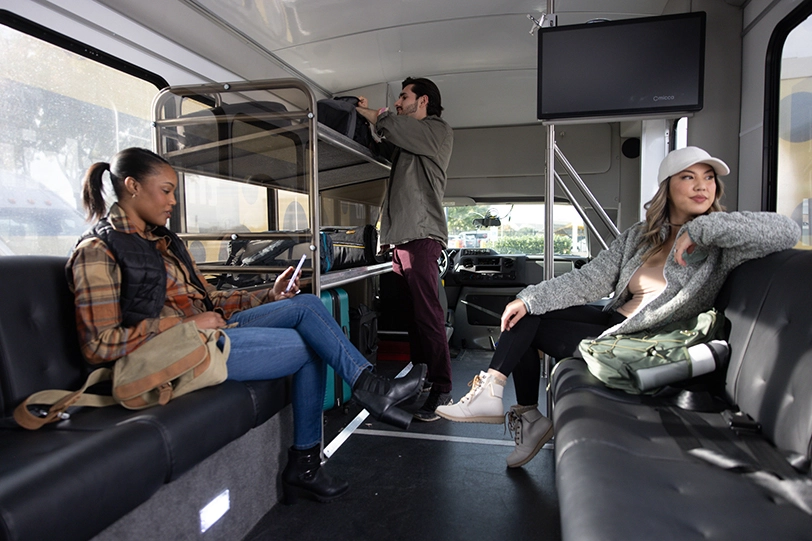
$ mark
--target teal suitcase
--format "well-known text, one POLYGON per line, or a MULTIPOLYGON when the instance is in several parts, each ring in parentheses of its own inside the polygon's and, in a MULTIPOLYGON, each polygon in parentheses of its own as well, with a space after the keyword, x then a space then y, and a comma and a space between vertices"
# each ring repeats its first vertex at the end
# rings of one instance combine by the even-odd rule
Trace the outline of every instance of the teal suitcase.
MULTIPOLYGON (((349 338, 350 326, 349 303, 347 292, 341 288, 336 288, 321 292, 321 299, 324 305, 338 323, 345 335, 349 338)), ((327 366, 326 388, 323 406, 324 411, 344 406, 351 397, 351 388, 341 377, 336 374, 332 367, 327 366)))

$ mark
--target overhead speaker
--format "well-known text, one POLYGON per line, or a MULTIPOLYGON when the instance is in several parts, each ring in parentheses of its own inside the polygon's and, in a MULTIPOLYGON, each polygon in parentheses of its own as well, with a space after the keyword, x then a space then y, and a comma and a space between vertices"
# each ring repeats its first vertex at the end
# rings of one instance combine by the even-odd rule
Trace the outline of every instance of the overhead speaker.
POLYGON ((639 138, 634 137, 625 140, 622 144, 622 154, 627 158, 631 159, 635 159, 640 156, 641 146, 641 142, 639 138))

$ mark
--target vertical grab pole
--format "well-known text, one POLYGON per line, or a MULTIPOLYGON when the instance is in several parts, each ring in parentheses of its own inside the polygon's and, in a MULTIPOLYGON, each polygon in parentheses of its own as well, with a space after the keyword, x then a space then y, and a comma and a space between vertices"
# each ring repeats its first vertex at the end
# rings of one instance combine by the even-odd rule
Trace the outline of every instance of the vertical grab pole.
MULTIPOLYGON (((544 280, 551 280, 554 276, 554 230, 553 219, 555 176, 555 126, 551 124, 547 126, 546 145, 545 198, 545 232, 544 255, 544 280)), ((546 415, 552 419, 552 398, 550 384, 550 380, 552 368, 552 357, 544 352, 543 361, 543 373, 548 383, 546 395, 547 406, 546 415)))

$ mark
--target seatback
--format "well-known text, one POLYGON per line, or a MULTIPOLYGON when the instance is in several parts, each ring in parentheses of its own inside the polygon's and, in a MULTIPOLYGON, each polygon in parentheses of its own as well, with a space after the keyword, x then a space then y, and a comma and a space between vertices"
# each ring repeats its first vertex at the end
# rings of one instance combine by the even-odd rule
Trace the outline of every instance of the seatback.
POLYGON ((66 257, 42 256, 0 256, 0 282, 3 292, 3 306, 0 314, 0 418, 7 419, 12 415, 14 408, 30 394, 46 388, 73 389, 80 387, 88 371, 88 367, 79 350, 75 319, 74 298, 67 285, 64 269, 67 261, 66 257))
POLYGON ((732 273, 719 296, 717 306, 723 309, 731 325, 731 359, 726 378, 727 397, 760 423, 764 434, 780 448, 808 455, 812 428, 812 315, 809 308, 812 295, 812 251, 788 250, 743 264, 732 273))

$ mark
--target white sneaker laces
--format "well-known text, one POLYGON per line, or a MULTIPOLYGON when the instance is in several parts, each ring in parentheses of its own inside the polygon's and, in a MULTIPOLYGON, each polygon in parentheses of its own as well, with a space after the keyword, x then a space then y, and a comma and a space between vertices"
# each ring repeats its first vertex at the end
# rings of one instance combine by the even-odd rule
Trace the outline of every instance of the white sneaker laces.
POLYGON ((458 403, 465 403, 473 399, 481 390, 484 386, 484 380, 477 374, 468 384, 471 389, 465 396, 460 399, 458 403))

